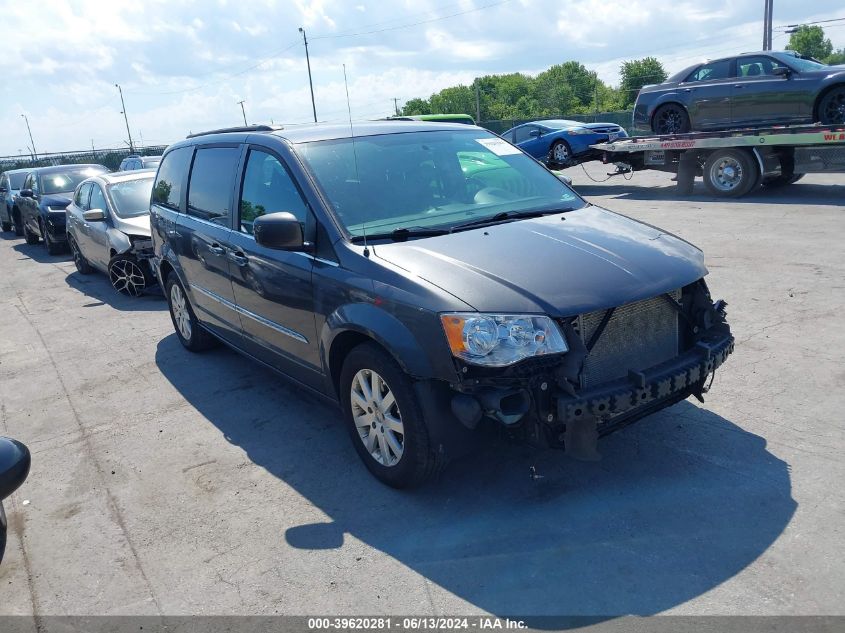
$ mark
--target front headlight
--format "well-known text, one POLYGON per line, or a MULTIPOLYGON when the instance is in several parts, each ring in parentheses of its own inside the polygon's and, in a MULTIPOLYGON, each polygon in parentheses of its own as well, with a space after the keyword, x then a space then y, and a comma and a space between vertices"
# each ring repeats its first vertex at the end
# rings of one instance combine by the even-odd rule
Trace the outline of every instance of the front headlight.
POLYGON ((566 134, 572 135, 576 135, 593 134, 595 131, 585 128, 573 128, 575 129, 568 130, 566 134))
POLYGON ((529 357, 548 354, 568 352, 568 347, 563 335, 553 320, 546 316, 527 315, 470 313, 447 313, 441 315, 441 320, 452 354, 470 364, 497 367, 507 366, 529 357))

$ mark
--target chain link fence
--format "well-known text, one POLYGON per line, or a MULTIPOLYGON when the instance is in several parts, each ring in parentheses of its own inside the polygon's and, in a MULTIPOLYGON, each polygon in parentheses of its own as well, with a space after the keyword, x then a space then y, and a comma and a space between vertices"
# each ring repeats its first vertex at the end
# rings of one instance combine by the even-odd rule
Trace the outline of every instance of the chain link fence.
POLYGON ((574 120, 587 123, 598 122, 614 123, 620 126, 630 134, 632 123, 633 110, 627 110, 623 111, 607 112, 592 114, 573 114, 527 119, 510 119, 483 121, 478 124, 496 134, 499 134, 511 128, 521 124, 536 121, 556 119, 574 120))
POLYGON ((130 152, 129 148, 101 149, 38 154, 36 159, 31 156, 6 156, 0 157, 0 171, 69 164, 101 164, 113 171, 117 170, 123 159, 131 155, 139 155, 144 156, 159 155, 164 152, 166 145, 154 146, 136 147, 134 152, 130 152))

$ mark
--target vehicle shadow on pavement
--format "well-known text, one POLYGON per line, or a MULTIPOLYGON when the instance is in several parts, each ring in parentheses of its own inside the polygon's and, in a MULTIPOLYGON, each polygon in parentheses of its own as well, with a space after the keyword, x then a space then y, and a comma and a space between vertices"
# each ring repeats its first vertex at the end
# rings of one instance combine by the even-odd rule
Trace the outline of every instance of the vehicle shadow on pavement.
POLYGON ((83 275, 75 271, 65 277, 66 284, 93 300, 92 303, 85 304, 85 307, 95 307, 100 305, 107 304, 117 310, 134 312, 143 311, 158 311, 167 310, 168 306, 158 286, 151 287, 145 294, 138 297, 133 297, 117 292, 112 286, 106 275, 98 272, 83 275))
MULTIPOLYGON (((480 434, 478 452, 450 466, 439 480, 410 493, 391 490, 370 477, 353 450, 338 410, 306 395, 273 374, 225 349, 198 356, 184 352, 174 334, 159 342, 155 361, 166 378, 231 443, 243 449, 250 460, 279 479, 332 519, 327 522, 290 527, 284 521, 284 508, 268 508, 266 520, 288 526, 280 536, 291 547, 307 550, 342 549, 346 534, 363 541, 476 607, 500 615, 579 615, 609 617, 625 614, 655 614, 682 604, 724 583, 762 555, 784 530, 795 511, 788 465, 766 450, 766 441, 707 410, 685 401, 602 440, 603 460, 592 463, 573 462, 557 451, 535 451, 480 434), (533 481, 528 472, 533 465, 541 478, 533 481), (238 389, 238 407, 233 406, 232 389, 238 389)), ((368 578, 367 591, 378 590, 378 578, 368 578)), ((531 624, 543 629, 543 619, 531 624)))
POLYGON ((20 243, 13 246, 12 249, 21 255, 21 259, 30 259, 38 263, 57 263, 69 261, 71 257, 69 252, 65 252, 55 255, 49 255, 43 242, 31 245, 21 240, 20 243))
POLYGON ((708 202, 737 204, 758 203, 794 205, 819 205, 842 206, 843 186, 808 183, 797 183, 790 186, 778 188, 769 188, 761 187, 750 193, 738 198, 726 198, 714 197, 701 182, 695 182, 693 195, 680 195, 674 185, 654 186, 630 184, 617 180, 602 184, 575 184, 575 190, 584 197, 605 196, 621 199, 634 200, 693 200, 708 202))

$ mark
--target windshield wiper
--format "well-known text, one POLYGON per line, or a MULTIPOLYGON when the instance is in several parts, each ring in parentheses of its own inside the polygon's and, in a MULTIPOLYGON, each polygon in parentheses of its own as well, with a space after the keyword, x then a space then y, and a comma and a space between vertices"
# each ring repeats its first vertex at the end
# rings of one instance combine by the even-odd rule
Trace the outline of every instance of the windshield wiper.
POLYGON ((550 208, 546 209, 538 209, 518 211, 503 211, 490 216, 455 225, 450 228, 449 232, 480 226, 515 220, 540 217, 546 215, 562 213, 571 209, 550 208))
POLYGON ((450 231, 446 229, 428 228, 422 227, 400 227, 393 230, 394 231, 352 236, 351 241, 355 243, 373 240, 378 240, 389 239, 395 242, 404 242, 410 237, 427 237, 448 234, 450 231))

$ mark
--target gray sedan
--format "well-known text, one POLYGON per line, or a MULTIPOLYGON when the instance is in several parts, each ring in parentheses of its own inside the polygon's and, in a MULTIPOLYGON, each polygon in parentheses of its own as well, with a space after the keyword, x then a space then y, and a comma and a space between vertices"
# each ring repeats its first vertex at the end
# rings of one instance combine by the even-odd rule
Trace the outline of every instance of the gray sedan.
POLYGON ((802 57, 793 51, 768 51, 747 54, 705 62, 687 68, 660 84, 644 86, 638 95, 633 116, 635 133, 673 134, 754 126, 814 123, 845 124, 845 66, 830 66, 802 57))
POLYGON ((113 287, 121 293, 137 296, 156 281, 149 266, 149 258, 152 254, 152 244, 150 236, 149 206, 155 170, 139 170, 98 175, 81 182, 74 193, 73 200, 66 210, 68 242, 79 273, 88 274, 97 269, 109 275, 113 287))

